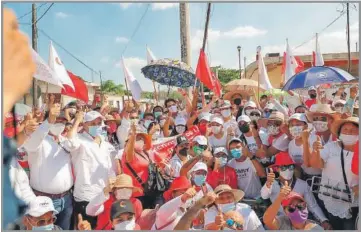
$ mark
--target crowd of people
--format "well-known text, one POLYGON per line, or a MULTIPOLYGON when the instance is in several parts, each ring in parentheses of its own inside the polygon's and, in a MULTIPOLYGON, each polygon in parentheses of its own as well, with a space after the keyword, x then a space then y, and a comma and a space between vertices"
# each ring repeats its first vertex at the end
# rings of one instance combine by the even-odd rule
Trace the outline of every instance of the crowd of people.
POLYGON ((13 223, 13 228, 31 230, 266 230, 357 230, 359 204, 358 153, 359 139, 358 86, 351 86, 348 95, 342 86, 331 97, 327 97, 322 87, 309 87, 307 98, 291 91, 278 99, 270 94, 257 97, 254 91, 226 93, 223 97, 213 97, 208 103, 203 99, 199 108, 197 89, 191 97, 183 90, 179 90, 183 96, 182 100, 166 99, 163 104, 144 105, 128 99, 120 110, 110 107, 104 95, 102 105, 84 103, 77 101, 62 106, 49 94, 46 104, 22 116, 10 109, 28 88, 35 69, 26 40, 18 30, 15 17, 10 11, 4 10, 4 58, 5 62, 4 93, 5 97, 4 152, 3 165, 9 165, 9 182, 4 178, 5 216, 10 218, 16 215, 9 186, 25 206, 24 214, 13 223), (15 88, 13 77, 24 82, 24 89, 15 88))

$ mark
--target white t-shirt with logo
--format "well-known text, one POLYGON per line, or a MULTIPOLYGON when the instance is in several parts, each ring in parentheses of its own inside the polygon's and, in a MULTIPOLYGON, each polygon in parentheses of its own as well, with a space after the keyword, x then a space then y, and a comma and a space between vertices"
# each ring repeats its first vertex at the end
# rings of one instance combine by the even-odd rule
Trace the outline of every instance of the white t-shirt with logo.
POLYGON ((322 172, 322 170, 320 169, 310 167, 306 167, 304 164, 303 153, 303 145, 297 146, 294 138, 289 144, 289 148, 288 151, 292 159, 296 164, 300 164, 304 172, 309 175, 320 175, 322 172))
POLYGON ((260 180, 256 172, 256 170, 252 162, 248 157, 246 160, 242 162, 238 162, 234 159, 230 160, 227 165, 235 170, 237 175, 238 188, 245 192, 245 196, 246 198, 250 198, 255 199, 259 197, 260 197, 260 191, 262 187, 260 180))

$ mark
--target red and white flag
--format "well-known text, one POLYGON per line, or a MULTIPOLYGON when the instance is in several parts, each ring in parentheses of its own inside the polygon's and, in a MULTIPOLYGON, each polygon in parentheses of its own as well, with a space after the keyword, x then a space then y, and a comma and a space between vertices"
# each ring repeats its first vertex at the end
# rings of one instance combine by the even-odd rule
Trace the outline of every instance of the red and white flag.
POLYGON ((320 48, 318 40, 318 34, 316 33, 315 47, 315 51, 313 51, 313 65, 316 66, 324 66, 324 62, 322 54, 320 51, 320 48))
POLYGON ((123 56, 122 59, 122 65, 125 78, 128 86, 132 94, 133 99, 137 101, 139 101, 141 98, 141 94, 142 90, 139 83, 135 78, 133 74, 128 68, 125 63, 123 56))
POLYGON ((71 79, 73 84, 75 88, 75 90, 74 90, 68 85, 64 85, 64 89, 61 90, 61 94, 64 95, 68 96, 87 102, 89 101, 88 90, 88 89, 84 81, 79 77, 73 74, 72 72, 68 71, 67 72, 68 74, 71 79))
POLYGON ((287 44, 286 51, 284 54, 282 69, 282 74, 284 74, 284 77, 285 83, 295 74, 304 70, 304 64, 300 58, 294 56, 290 47, 287 39, 287 44))
POLYGON ((61 60, 57 52, 53 46, 51 41, 50 43, 49 56, 49 64, 50 68, 54 71, 57 77, 61 82, 63 85, 67 85, 71 87, 74 91, 75 89, 75 88, 71 79, 68 74, 66 69, 61 60))
POLYGON ((153 61, 157 60, 156 59, 156 58, 148 46, 146 47, 147 53, 147 61, 148 65, 153 61))
POLYGON ((266 67, 261 53, 261 48, 259 45, 257 48, 258 72, 259 78, 259 84, 261 85, 267 90, 273 89, 273 88, 269 80, 269 79, 266 67))

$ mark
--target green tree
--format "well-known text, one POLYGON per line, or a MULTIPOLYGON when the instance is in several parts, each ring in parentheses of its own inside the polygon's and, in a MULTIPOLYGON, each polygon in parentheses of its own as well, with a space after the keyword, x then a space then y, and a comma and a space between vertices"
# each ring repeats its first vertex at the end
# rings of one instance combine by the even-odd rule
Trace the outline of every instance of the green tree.
POLYGON ((124 95, 125 93, 124 86, 122 84, 116 85, 113 80, 108 80, 104 82, 103 82, 101 87, 103 92, 103 93, 108 94, 124 95))
POLYGON ((217 67, 211 67, 212 71, 212 72, 216 73, 217 68, 218 70, 218 77, 222 85, 224 85, 233 80, 241 78, 240 77, 240 73, 238 69, 230 69, 224 68, 220 66, 215 66, 217 67))
POLYGON ((141 97, 147 99, 154 99, 154 93, 152 92, 148 92, 144 91, 141 93, 141 97))

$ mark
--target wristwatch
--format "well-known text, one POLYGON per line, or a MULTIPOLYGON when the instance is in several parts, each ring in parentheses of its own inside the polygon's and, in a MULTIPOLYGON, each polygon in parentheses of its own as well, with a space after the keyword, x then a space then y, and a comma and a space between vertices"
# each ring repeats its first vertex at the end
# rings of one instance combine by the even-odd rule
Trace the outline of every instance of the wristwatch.
POLYGON ((254 155, 249 159, 252 160, 256 159, 256 156, 254 155))

